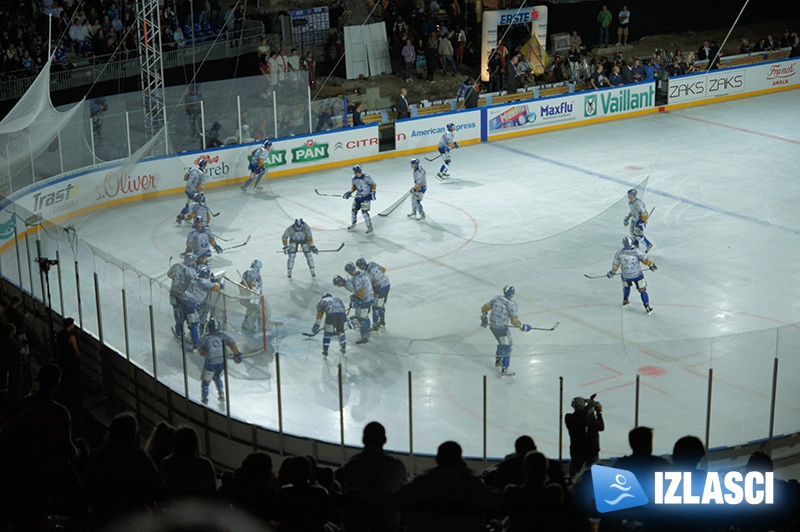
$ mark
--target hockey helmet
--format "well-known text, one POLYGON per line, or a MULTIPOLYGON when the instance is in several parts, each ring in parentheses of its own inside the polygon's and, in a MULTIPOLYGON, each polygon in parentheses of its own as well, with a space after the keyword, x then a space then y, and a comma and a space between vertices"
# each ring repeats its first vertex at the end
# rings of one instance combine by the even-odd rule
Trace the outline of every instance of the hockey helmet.
POLYGON ((345 281, 343 277, 339 275, 335 275, 333 279, 333 284, 338 287, 341 287, 345 285, 345 281))
POLYGON ((198 203, 205 203, 206 199, 204 194, 202 193, 196 193, 194 196, 194 201, 198 203))
POLYGON ((254 260, 253 260, 251 264, 251 268, 255 269, 256 271, 260 271, 262 267, 262 264, 260 260, 256 259, 254 260))
POLYGON ((199 216, 195 216, 193 220, 193 224, 196 225, 200 223, 204 223, 205 221, 203 217, 199 216))
POLYGON ((363 258, 358 258, 355 264, 358 268, 362 270, 366 269, 368 264, 367 261, 363 258))
MULTIPOLYGON (((267 150, 270 150, 272 147, 272 141, 268 139, 263 142, 262 147, 263 148, 267 150)), ((246 127, 248 126, 243 126, 246 127)))
POLYGON ((629 189, 627 192, 628 197, 631 199, 635 199, 637 196, 637 191, 634 187, 634 189, 629 189))
POLYGON ((455 131, 455 124, 453 123, 448 123, 447 126, 446 125, 448 131, 455 131))
POLYGON ((355 275, 356 271, 356 267, 354 263, 351 262, 346 264, 344 268, 346 272, 352 275, 355 275))
POLYGON ((418 158, 413 158, 410 162, 411 165, 414 166, 418 167, 420 164, 420 162, 418 158))
POLYGON ((322 299, 329 298, 333 297, 331 293, 327 292, 322 295, 322 299))
POLYGON ((207 262, 211 257, 211 250, 207 249, 197 256, 197 260, 207 262))
POLYGON ((352 169, 355 174, 362 174, 363 172, 363 170, 360 164, 355 164, 352 169))
POLYGON ((625 249, 632 249, 634 248, 634 244, 632 238, 628 236, 627 236, 622 239, 622 244, 625 249))
POLYGON ((298 229, 302 229, 305 223, 302 218, 300 218, 294 220, 294 227, 298 229))
POLYGON ((190 252, 186 252, 184 256, 184 264, 189 265, 195 262, 197 258, 195 254, 190 252))
POLYGON ((219 130, 221 126, 219 122, 214 122, 211 127, 212 130, 219 130))
POLYGON ((201 169, 206 167, 208 163, 209 162, 205 159, 200 159, 197 164, 201 169))
POLYGON ((198 276, 202 278, 209 278, 211 275, 211 271, 209 267, 205 266, 204 266, 200 268, 198 272, 198 276))
POLYGON ((510 285, 506 285, 503 289, 503 293, 505 297, 510 298, 512 298, 515 294, 515 289, 514 287, 510 285))
POLYGON ((219 325, 215 318, 211 318, 207 323, 207 330, 209 334, 217 333, 219 330, 219 325))

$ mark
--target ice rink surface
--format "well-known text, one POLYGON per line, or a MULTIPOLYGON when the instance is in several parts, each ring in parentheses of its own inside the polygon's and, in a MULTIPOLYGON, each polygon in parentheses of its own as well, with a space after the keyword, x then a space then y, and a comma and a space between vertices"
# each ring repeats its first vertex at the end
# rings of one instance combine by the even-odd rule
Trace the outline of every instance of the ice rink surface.
MULTIPOLYGON (((628 454, 627 433, 634 425, 636 374, 641 376, 639 424, 655 427, 655 451, 669 453, 676 439, 689 433, 704 438, 709 368, 714 368, 710 447, 740 443, 768 436, 773 359, 779 357, 775 434, 800 430, 800 328, 800 208, 800 90, 470 146, 453 151, 452 177, 445 183, 435 178, 439 162, 421 161, 428 173, 425 221, 410 220, 408 202, 386 217, 377 216, 413 185, 408 156, 364 163, 364 171, 377 181, 377 201, 373 203, 374 234, 366 235, 361 216, 356 230, 349 233, 350 201, 314 193, 341 194, 350 188, 350 167, 271 181, 262 193, 242 193, 236 186, 208 190, 210 208, 221 213, 210 226, 234 245, 253 235, 248 245, 214 257, 212 266, 235 279, 256 257, 263 262, 264 291, 278 326, 270 330, 270 342, 280 353, 284 431, 330 441, 339 440, 338 363, 342 370, 345 441, 358 446, 364 424, 377 419, 387 427, 389 449, 409 450, 409 392, 412 399, 414 452, 433 453, 442 440, 457 440, 469 455, 482 456, 485 376, 488 456, 510 453, 517 436, 529 433, 547 456, 558 457, 560 376, 567 410, 572 396, 597 394, 604 407, 607 431, 601 436, 602 458, 628 454), (340 357, 335 339, 328 359, 321 356, 321 335, 307 339, 320 295, 327 291, 348 299, 330 280, 359 256, 386 266, 392 286, 387 306, 387 326, 365 346, 356 346, 357 331, 348 332, 348 355, 340 357), (646 233, 656 246, 650 254, 659 271, 645 273, 654 314, 647 316, 635 291, 623 310, 620 279, 586 279, 607 272, 625 234, 626 190, 634 186, 652 214, 646 233), (555 332, 513 332, 512 379, 501 379, 494 367, 495 341, 489 330, 480 328, 480 307, 509 284, 515 286, 522 323, 545 328, 561 322, 555 332), (318 277, 311 279, 303 256, 298 254, 293 280, 286 279, 286 257, 280 253, 282 231, 300 216, 311 225, 319 249, 345 248, 315 256, 318 277)), ((184 201, 174 196, 109 209, 71 221, 82 239, 151 276, 160 276, 183 249, 189 226, 173 222, 184 201)), ((277 427, 275 355, 261 353, 230 369, 231 415, 267 427, 277 427)), ((158 377, 181 391, 184 384, 180 351, 168 331, 171 311, 163 300, 159 304, 158 377)), ((188 355, 190 397, 199 399, 200 357, 188 355)), ((130 358, 151 368, 148 337, 135 339, 130 358)), ((146 332, 146 302, 128 315, 146 332)), ((114 295, 103 310, 103 321, 115 320, 114 295)), ((119 342, 120 327, 108 326, 105 337, 119 342)), ((102 259, 93 259, 99 275, 111 277, 102 259)), ((569 455, 565 430, 563 453, 569 455)))

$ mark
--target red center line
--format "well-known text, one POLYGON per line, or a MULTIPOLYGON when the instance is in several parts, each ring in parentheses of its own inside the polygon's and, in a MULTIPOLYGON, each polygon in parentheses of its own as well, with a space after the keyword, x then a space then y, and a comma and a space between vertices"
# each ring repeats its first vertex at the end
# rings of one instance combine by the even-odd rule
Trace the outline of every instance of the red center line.
POLYGON ((800 140, 796 140, 747 129, 700 118, 678 114, 679 117, 686 119, 721 127, 766 138, 800 145, 800 140))

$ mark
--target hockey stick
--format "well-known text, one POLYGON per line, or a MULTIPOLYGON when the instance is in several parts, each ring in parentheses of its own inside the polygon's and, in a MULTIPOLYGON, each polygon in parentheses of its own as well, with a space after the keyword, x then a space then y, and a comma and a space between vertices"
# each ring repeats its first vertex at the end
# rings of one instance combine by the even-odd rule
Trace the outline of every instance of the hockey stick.
MULTIPOLYGON (((344 247, 345 243, 341 243, 337 248, 333 249, 318 250, 319 253, 330 252, 337 252, 341 250, 344 247)), ((277 250, 274 252, 279 253, 284 253, 284 251, 282 250, 277 250)))
POLYGON ((384 217, 390 214, 401 204, 410 196, 411 192, 410 191, 405 193, 402 197, 384 211, 379 213, 379 215, 384 217))
POLYGON ((545 328, 531 327, 530 331, 531 330, 546 331, 553 331, 557 329, 560 324, 560 322, 556 322, 551 328, 545 328))
POLYGON ((308 337, 313 337, 317 335, 319 331, 316 333, 311 333, 303 332, 302 335, 308 337))
POLYGON ((345 243, 341 243, 339 247, 335 249, 333 249, 319 250, 320 253, 327 252, 337 252, 341 250, 345 245, 345 243))
MULTIPOLYGON (((607 276, 606 274, 598 276, 591 276, 587 274, 584 274, 585 277, 589 279, 593 279, 606 278, 607 276)), ((614 273, 613 276, 619 275, 618 274, 618 273, 614 273)))
POLYGON ((321 196, 338 197, 343 197, 339 194, 335 194, 321 193, 318 189, 314 189, 315 193, 321 196))
POLYGON ((442 157, 443 154, 439 154, 439 155, 433 158, 430 158, 424 157, 427 161, 431 162, 434 161, 439 158, 442 157))
POLYGON ((211 215, 212 217, 216 217, 220 214, 219 212, 215 213, 212 211, 210 209, 206 203, 201 204, 206 208, 211 215))
POLYGON ((243 243, 226 248, 226 250, 231 250, 237 248, 246 246, 249 241, 250 241, 251 237, 251 235, 248 235, 246 239, 243 243))

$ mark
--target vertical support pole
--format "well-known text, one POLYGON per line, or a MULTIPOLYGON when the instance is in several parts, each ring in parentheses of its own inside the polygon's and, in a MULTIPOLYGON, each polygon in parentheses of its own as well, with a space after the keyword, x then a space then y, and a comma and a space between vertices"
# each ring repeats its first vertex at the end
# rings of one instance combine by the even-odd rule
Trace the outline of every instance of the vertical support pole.
POLYGON ((82 309, 82 305, 80 285, 79 267, 77 259, 76 261, 75 259, 74 264, 76 287, 77 300, 78 314, 79 326, 83 329, 82 309))
POLYGON ((230 442, 231 438, 231 434, 232 430, 230 408, 230 396, 231 396, 229 384, 228 371, 229 367, 228 358, 228 345, 223 341, 223 368, 224 388, 226 409, 227 427, 227 437, 230 442))
POLYGON ((129 113, 127 110, 125 114, 126 126, 127 145, 128 149, 128 157, 130 157, 132 153, 131 144, 130 122, 129 117, 129 113))
POLYGON ((635 380, 635 412, 634 427, 639 427, 640 400, 640 375, 637 373, 635 380))
POLYGON ((60 164, 60 168, 62 175, 64 172, 63 151, 61 141, 60 129, 57 134, 58 146, 60 164))
POLYGON ((94 129, 93 125, 90 118, 89 122, 90 130, 90 138, 93 164, 97 164, 97 159, 95 151, 95 142, 93 129, 94 129))
POLYGON ((283 427, 282 404, 281 382, 280 359, 280 354, 276 351, 275 357, 276 369, 276 381, 277 395, 278 417, 279 439, 279 450, 280 456, 284 456, 284 436, 283 427))
POLYGON ((779 359, 777 355, 777 337, 776 340, 776 354, 773 363, 773 368, 772 385, 770 407, 769 432, 766 451, 771 457, 771 451, 774 435, 775 407, 777 399, 777 384, 779 363, 779 359))
POLYGON ((712 398, 713 376, 713 367, 710 367, 709 370, 708 380, 707 403, 706 429, 705 434, 705 448, 709 450, 710 434, 711 414, 712 398))
POLYGON ((138 380, 136 370, 131 362, 130 353, 128 318, 126 292, 124 288, 121 290, 122 296, 123 325, 125 353, 128 370, 129 382, 132 382, 134 387, 134 395, 136 408, 136 412, 140 411, 140 402, 138 380))
POLYGON ((278 138, 278 118, 277 95, 277 91, 273 90, 272 94, 273 96, 273 111, 274 133, 274 138, 278 138))
POLYGON ((11 166, 10 161, 11 163, 10 156, 10 148, 7 144, 7 155, 6 159, 7 163, 7 167, 9 182, 9 194, 13 194, 13 184, 11 166))
POLYGON ((559 452, 558 459, 561 464, 563 461, 563 430, 564 424, 562 421, 563 417, 564 401, 564 377, 560 375, 559 380, 559 407, 558 420, 557 420, 559 428, 558 444, 559 452))
MULTIPOLYGON (((64 304, 63 290, 61 269, 60 267, 56 268, 57 272, 58 287, 59 295, 60 311, 60 315, 62 318, 65 317, 64 304)), ((60 255, 58 248, 56 251, 56 259, 60 266, 61 262, 60 255)))
POLYGON ((26 252, 28 264, 27 263, 28 268, 30 288, 31 307, 33 310, 34 300, 35 300, 34 293, 34 286, 32 272, 32 261, 29 243, 28 234, 26 231, 25 238, 25 242, 26 252))
POLYGON ((409 451, 411 467, 409 473, 413 476, 415 473, 415 458, 413 444, 414 439, 413 434, 413 423, 412 380, 412 373, 409 369, 408 374, 408 396, 409 430, 409 451))
POLYGON ((32 139, 30 135, 31 134, 28 135, 29 139, 29 145, 30 161, 32 180, 32 182, 36 183, 36 177, 34 165, 34 157, 32 143, 32 139))
POLYGON ((344 429, 343 397, 342 370, 342 366, 340 362, 337 367, 338 369, 339 414, 340 430, 341 465, 344 466, 346 461, 345 452, 344 429))
POLYGON ((18 232, 16 224, 18 220, 18 215, 15 214, 14 221, 14 242, 16 250, 17 267, 18 273, 19 285, 23 303, 24 307, 24 286, 22 274, 21 260, 19 244, 18 239, 18 232))
POLYGON ((149 306, 150 334, 151 336, 151 348, 153 367, 153 377, 155 384, 155 391, 154 396, 158 397, 157 391, 158 387, 157 353, 156 346, 155 326, 153 305, 151 303, 149 306))
MULTIPOLYGON (((41 297, 43 305, 47 307, 48 303, 45 296, 46 292, 45 287, 45 281, 44 274, 40 265, 39 271, 40 283, 41 297)), ((37 259, 42 257, 41 242, 38 238, 35 242, 36 248, 36 255, 37 259)), ((33 284, 32 281, 31 279, 31 284, 33 284)), ((55 341, 54 337, 52 340, 55 341)), ((27 240, 27 234, 26 237, 27 240)))
MULTIPOLYGON (((313 118, 311 102, 312 102, 311 97, 311 90, 310 85, 307 88, 308 113, 309 127, 309 133, 313 133, 313 118)), ((347 125, 344 123, 343 127, 347 125)))
POLYGON ((99 278, 96 272, 93 273, 96 305, 97 315, 98 335, 98 339, 101 345, 104 343, 103 338, 102 313, 101 308, 101 304, 99 284, 99 278))
POLYGON ((205 133, 206 129, 205 124, 204 103, 201 99, 200 103, 201 109, 201 129, 200 133, 202 141, 202 149, 206 151, 206 140, 205 133))
POLYGON ((488 422, 487 415, 487 378, 485 374, 483 377, 483 432, 482 436, 483 448, 483 469, 486 470, 487 466, 487 426, 488 422))
POLYGON ((244 141, 242 126, 241 103, 239 94, 237 96, 237 108, 238 130, 239 133, 238 138, 238 143, 243 145, 244 141))
POLYGON ((189 419, 189 402, 190 404, 189 396, 188 373, 187 362, 186 357, 185 334, 184 328, 182 326, 180 331, 182 361, 183 371, 184 384, 185 404, 185 410, 186 418, 189 419))

